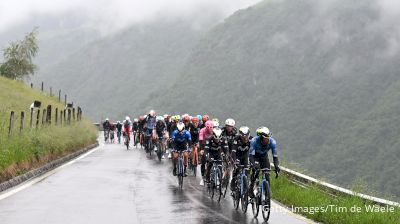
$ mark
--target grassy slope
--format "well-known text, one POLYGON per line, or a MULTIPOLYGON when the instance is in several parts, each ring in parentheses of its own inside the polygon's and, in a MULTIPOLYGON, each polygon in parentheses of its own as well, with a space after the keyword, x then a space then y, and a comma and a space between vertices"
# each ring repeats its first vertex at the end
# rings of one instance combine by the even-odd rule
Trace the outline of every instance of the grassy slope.
POLYGON ((285 175, 281 175, 278 179, 272 178, 271 179, 272 198, 288 206, 292 211, 296 208, 298 212, 300 207, 310 209, 307 211, 304 209, 299 213, 309 218, 322 223, 339 224, 351 223, 384 224, 399 223, 400 217, 400 208, 397 208, 389 212, 375 212, 367 211, 367 206, 372 206, 372 204, 364 202, 359 198, 353 196, 341 195, 334 197, 323 192, 315 186, 310 186, 307 188, 301 187, 291 182, 285 175), (321 208, 326 208, 327 212, 316 212, 316 210, 321 208), (352 208, 352 207, 361 209, 356 212, 352 208))
POLYGON ((57 99, 47 96, 37 91, 32 90, 21 82, 10 80, 0 77, 0 173, 0 181, 3 181, 59 157, 96 141, 96 130, 91 124, 89 120, 83 119, 82 122, 67 127, 53 126, 44 127, 29 129, 29 106, 34 100, 38 100, 42 102, 42 107, 51 104, 53 107, 53 125, 54 123, 54 112, 56 106, 60 109, 64 107, 57 99), (8 122, 11 109, 15 112, 15 124, 12 136, 8 137, 8 122), (19 120, 21 111, 25 111, 25 128, 23 132, 19 134, 19 120))

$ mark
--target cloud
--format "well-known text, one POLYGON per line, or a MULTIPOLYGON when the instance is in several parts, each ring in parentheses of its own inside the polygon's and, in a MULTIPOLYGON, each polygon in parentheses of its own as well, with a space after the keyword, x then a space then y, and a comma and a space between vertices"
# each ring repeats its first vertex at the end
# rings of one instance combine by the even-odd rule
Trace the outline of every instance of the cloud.
POLYGON ((2 0, 0 3, 0 32, 8 29, 14 26, 25 23, 35 16, 42 15, 57 15, 68 12, 75 11, 82 13, 85 17, 88 24, 94 25, 103 30, 113 30, 123 28, 134 23, 150 20, 160 15, 167 16, 186 16, 201 13, 207 16, 209 12, 213 14, 220 13, 221 19, 239 9, 247 7, 261 1, 259 0, 145 0, 147 1, 139 0, 66 0, 2 0))

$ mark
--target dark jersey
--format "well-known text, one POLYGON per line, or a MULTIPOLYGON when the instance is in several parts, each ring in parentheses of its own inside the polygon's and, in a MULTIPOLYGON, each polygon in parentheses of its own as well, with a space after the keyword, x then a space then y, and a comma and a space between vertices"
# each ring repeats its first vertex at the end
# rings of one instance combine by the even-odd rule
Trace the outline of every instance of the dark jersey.
POLYGON ((155 130, 156 128, 156 133, 158 137, 162 137, 163 136, 165 129, 166 131, 166 126, 164 122, 163 121, 159 121, 156 123, 155 130))
POLYGON ((198 143, 199 141, 199 137, 200 129, 199 127, 195 128, 193 124, 190 124, 187 130, 190 132, 192 140, 192 143, 198 143))
POLYGON ((121 132, 122 130, 122 124, 120 123, 118 124, 116 124, 116 128, 118 132, 121 132))

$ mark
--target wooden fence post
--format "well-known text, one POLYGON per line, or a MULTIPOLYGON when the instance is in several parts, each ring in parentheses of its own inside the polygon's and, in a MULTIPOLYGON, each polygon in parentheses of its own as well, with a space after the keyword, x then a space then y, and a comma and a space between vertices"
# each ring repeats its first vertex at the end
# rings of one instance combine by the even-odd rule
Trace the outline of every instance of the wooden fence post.
POLYGON ((34 109, 32 107, 30 110, 30 128, 34 127, 33 126, 33 113, 34 109))
POLYGON ((42 127, 45 123, 46 115, 46 109, 43 109, 42 116, 42 127))
POLYGON ((73 108, 72 111, 73 118, 73 122, 77 121, 74 119, 76 118, 75 115, 75 111, 76 113, 75 108, 73 108))
POLYGON ((56 108, 55 111, 55 124, 57 127, 58 121, 58 108, 56 108))
POLYGON ((61 90, 59 90, 59 94, 58 97, 60 103, 61 101, 61 90))
POLYGON ((20 126, 20 132, 22 132, 24 128, 24 111, 21 111, 21 115, 20 126))
POLYGON ((68 111, 68 125, 72 124, 71 123, 71 110, 70 109, 66 110, 68 111))
POLYGON ((31 88, 32 90, 33 88, 33 83, 30 84, 31 88))
POLYGON ((52 87, 50 87, 50 95, 52 98, 52 87))
POLYGON ((64 122, 64 126, 66 123, 66 115, 67 117, 66 113, 66 109, 64 109, 64 118, 63 116, 64 122))
POLYGON ((44 84, 42 80, 41 86, 41 90, 43 93, 44 88, 44 84))
POLYGON ((63 126, 63 110, 60 110, 60 126, 63 126))
POLYGON ((48 105, 47 107, 47 111, 46 122, 47 124, 51 125, 52 115, 52 105, 48 105))
POLYGON ((11 111, 10 115, 9 126, 9 132, 8 130, 9 137, 11 135, 13 127, 14 121, 14 111, 11 111))
POLYGON ((37 112, 36 126, 37 129, 39 126, 40 113, 40 109, 38 109, 37 112))
POLYGON ((67 105, 67 95, 65 93, 65 105, 67 105))

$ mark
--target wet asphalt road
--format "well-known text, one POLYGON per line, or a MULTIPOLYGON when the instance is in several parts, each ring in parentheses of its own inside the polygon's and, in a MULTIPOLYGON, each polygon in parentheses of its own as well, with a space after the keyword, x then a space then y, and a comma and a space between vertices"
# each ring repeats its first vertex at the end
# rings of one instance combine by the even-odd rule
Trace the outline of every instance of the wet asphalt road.
MULTIPOLYGON (((253 218, 250 205, 246 215, 233 209, 233 204, 228 192, 226 198, 219 203, 210 199, 205 187, 199 185, 200 179, 190 176, 184 179, 183 191, 178 190, 177 178, 172 176, 171 169, 172 165, 170 159, 165 159, 159 162, 156 157, 150 158, 142 149, 133 147, 129 150, 118 144, 102 144, 90 154, 56 171, 52 174, 29 187, 10 196, 0 200, 0 224, 37 223, 80 223, 84 224, 93 223, 198 223, 262 223, 262 214, 259 214, 258 220, 253 218)), ((269 223, 309 223, 311 222, 297 215, 282 211, 272 211, 269 223)), ((279 206, 275 202, 272 207, 279 210, 279 206)))

